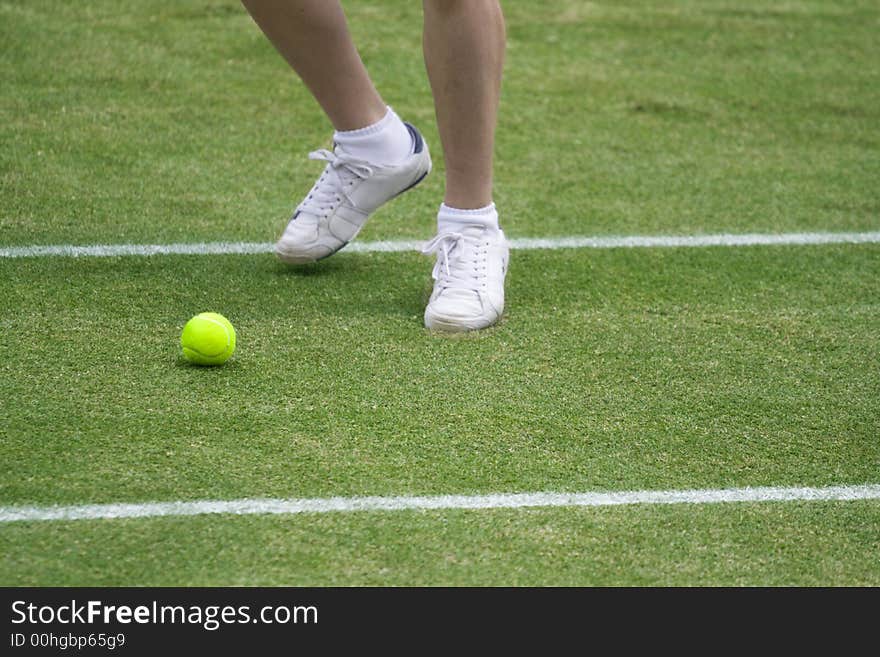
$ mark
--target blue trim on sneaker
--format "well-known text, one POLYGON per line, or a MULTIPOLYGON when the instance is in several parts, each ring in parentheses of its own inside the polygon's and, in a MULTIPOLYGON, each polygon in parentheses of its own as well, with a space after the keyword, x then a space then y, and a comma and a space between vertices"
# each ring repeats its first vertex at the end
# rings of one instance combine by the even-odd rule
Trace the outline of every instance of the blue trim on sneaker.
POLYGON ((419 153, 423 150, 424 146, 423 138, 419 132, 415 127, 405 121, 404 124, 410 133, 412 137, 414 146, 413 149, 413 153, 419 153))

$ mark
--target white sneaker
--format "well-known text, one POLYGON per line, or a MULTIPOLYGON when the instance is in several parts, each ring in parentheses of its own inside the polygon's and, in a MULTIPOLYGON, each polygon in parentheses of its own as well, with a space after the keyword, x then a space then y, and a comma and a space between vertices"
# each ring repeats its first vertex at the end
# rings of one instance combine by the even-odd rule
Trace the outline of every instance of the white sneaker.
POLYGON ((501 230, 478 225, 465 225, 455 232, 443 232, 438 235, 422 249, 425 254, 437 253, 437 260, 432 274, 435 281, 434 288, 425 311, 424 319, 426 328, 442 331, 460 332, 485 328, 497 322, 502 314, 504 306, 504 281, 508 266, 509 250, 504 234, 501 230))
POLYGON ((328 161, 325 169, 307 196, 297 208, 275 248, 276 255, 287 264, 302 264, 317 261, 338 251, 354 238, 366 222, 370 214, 387 201, 417 185, 431 170, 431 160, 427 146, 419 132, 409 124, 405 124, 413 139, 413 151, 402 163, 392 166, 378 165, 351 157, 338 146, 333 151, 321 150, 310 153, 310 159, 328 161))

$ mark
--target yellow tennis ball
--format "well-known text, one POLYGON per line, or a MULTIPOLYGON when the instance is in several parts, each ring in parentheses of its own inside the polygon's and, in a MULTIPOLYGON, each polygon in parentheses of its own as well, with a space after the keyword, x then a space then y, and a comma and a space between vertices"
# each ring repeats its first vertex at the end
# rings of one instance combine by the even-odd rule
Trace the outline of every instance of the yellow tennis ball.
POLYGON ((184 357, 190 362, 200 365, 220 365, 226 362, 234 352, 236 344, 236 335, 234 327, 225 317, 217 313, 205 312, 197 315, 190 319, 183 328, 180 340, 184 357))

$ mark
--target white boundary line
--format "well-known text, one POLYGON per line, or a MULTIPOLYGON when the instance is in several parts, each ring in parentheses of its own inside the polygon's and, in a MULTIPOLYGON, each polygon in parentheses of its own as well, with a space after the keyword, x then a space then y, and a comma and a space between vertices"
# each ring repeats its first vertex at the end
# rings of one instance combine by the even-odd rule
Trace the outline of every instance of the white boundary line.
POLYGON ((691 490, 555 493, 549 492, 476 495, 451 495, 408 497, 346 497, 302 499, 264 499, 212 500, 133 504, 110 504, 71 506, 18 506, 0 507, 0 522, 88 520, 125 518, 144 518, 214 514, 248 515, 269 514, 317 514, 341 512, 470 509, 502 509, 564 507, 597 507, 627 505, 712 504, 717 503, 754 502, 880 500, 880 483, 867 485, 785 488, 771 487, 691 490))
MULTIPOLYGON (((621 248, 725 247, 780 245, 880 244, 880 231, 866 232, 832 232, 761 234, 757 233, 731 234, 583 237, 525 238, 509 240, 511 248, 519 250, 593 248, 598 249, 621 248)), ((110 257, 123 256, 260 254, 273 252, 273 243, 231 242, 212 242, 208 243, 84 245, 40 245, 0 248, 0 258, 57 257, 110 257)), ((346 247, 345 252, 353 253, 406 252, 420 250, 421 241, 378 241, 374 242, 354 242, 346 247)))

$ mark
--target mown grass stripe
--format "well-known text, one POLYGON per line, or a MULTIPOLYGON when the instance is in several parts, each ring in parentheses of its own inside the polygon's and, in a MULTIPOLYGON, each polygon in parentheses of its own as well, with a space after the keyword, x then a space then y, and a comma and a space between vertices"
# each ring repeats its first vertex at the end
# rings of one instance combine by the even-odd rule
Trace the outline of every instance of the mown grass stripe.
POLYGON ((103 519, 206 515, 211 514, 251 515, 268 514, 317 514, 340 512, 470 509, 474 510, 561 507, 596 507, 628 505, 711 504, 721 503, 807 501, 880 500, 880 484, 846 486, 781 488, 775 487, 688 490, 563 493, 544 492, 530 493, 504 493, 481 495, 403 496, 395 497, 348 497, 297 499, 252 499, 85 505, 77 506, 18 506, 0 507, 0 522, 92 520, 103 519))
MULTIPOLYGON (((629 236, 586 237, 578 236, 543 238, 519 238, 510 240, 510 247, 518 250, 591 248, 600 249, 627 248, 733 247, 779 245, 880 244, 880 231, 866 232, 824 232, 765 234, 761 233, 733 234, 629 236)), ((117 257, 121 256, 262 254, 273 252, 273 243, 241 242, 211 242, 205 243, 87 245, 38 245, 0 248, 0 258, 57 257, 117 257)), ((355 253, 406 252, 419 250, 422 243, 416 240, 355 242, 346 247, 345 252, 355 253)))

